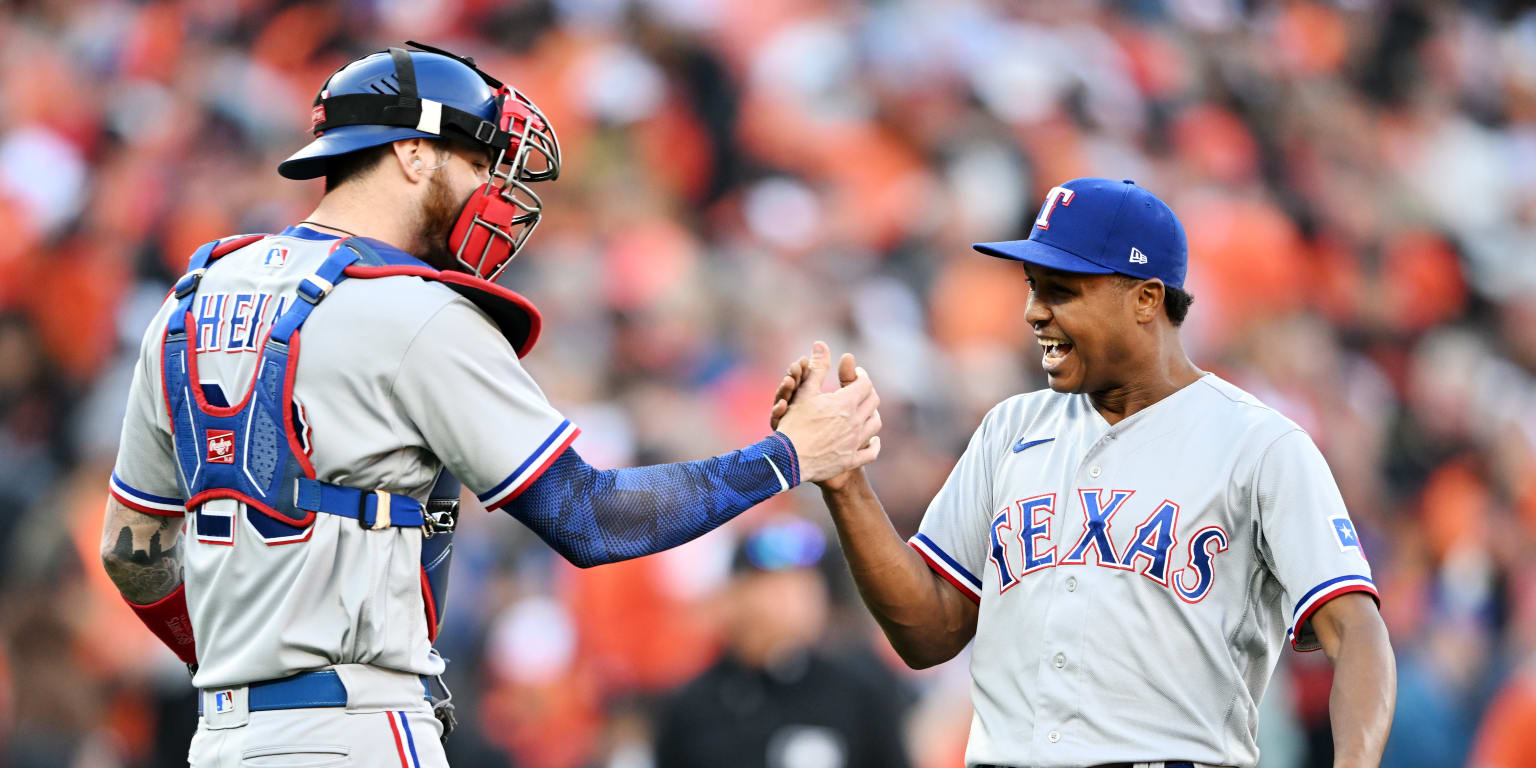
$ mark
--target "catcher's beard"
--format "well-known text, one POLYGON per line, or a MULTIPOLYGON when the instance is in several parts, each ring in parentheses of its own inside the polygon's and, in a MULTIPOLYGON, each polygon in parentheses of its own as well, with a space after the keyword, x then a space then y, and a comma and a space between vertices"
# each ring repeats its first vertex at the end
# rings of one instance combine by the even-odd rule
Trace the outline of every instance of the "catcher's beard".
POLYGON ((418 238, 413 254, 437 270, 462 270, 453 249, 449 246, 449 237, 460 213, 468 199, 455 201, 448 184, 440 173, 433 175, 425 198, 418 212, 418 238))

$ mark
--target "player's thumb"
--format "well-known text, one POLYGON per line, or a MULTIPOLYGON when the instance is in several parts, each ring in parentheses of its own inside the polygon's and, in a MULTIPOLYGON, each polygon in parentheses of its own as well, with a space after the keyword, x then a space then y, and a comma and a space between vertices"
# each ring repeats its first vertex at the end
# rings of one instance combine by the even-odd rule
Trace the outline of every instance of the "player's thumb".
POLYGON ((857 378, 857 365, 854 356, 850 353, 845 353, 839 358, 838 369, 839 382, 840 386, 845 387, 853 383, 857 378))
POLYGON ((831 364, 829 347, 825 342, 818 340, 813 345, 806 373, 800 384, 798 391, 813 394, 819 393, 822 389, 831 364))

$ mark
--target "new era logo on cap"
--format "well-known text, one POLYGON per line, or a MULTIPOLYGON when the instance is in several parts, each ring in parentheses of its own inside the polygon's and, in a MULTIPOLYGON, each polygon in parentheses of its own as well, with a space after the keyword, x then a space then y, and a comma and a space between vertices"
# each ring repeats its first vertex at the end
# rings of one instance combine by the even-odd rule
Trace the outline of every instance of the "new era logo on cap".
POLYGON ((206 442, 207 448, 206 461, 210 463, 219 463, 232 464, 234 460, 234 432, 227 430, 216 430, 208 429, 206 433, 206 442))
POLYGON ((1078 178, 1050 189, 1026 240, 974 244, 976 251, 1068 272, 1087 274, 1122 274, 1142 279, 1158 279, 1167 285, 1182 289, 1187 269, 1187 244, 1183 227, 1169 206, 1131 180, 1117 181, 1101 178, 1078 178))

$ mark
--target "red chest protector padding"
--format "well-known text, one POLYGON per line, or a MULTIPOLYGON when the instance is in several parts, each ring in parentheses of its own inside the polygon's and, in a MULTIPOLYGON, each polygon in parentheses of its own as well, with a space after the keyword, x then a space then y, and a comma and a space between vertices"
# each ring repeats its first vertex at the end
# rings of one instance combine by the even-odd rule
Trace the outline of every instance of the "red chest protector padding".
POLYGON ((365 238, 354 238, 339 242, 337 247, 350 247, 360 253, 360 258, 344 270, 344 276, 355 278, 371 278, 404 275, 414 276, 442 283, 467 298, 488 315, 511 345, 519 358, 525 357, 535 345, 542 327, 542 318, 536 307, 526 298, 497 284, 462 272, 437 270, 418 259, 382 242, 365 238))

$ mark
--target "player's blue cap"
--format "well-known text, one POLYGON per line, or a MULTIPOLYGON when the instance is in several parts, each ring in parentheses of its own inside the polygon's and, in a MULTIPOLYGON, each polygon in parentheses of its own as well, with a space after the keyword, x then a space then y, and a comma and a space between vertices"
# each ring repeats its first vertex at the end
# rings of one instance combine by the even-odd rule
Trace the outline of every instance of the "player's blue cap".
POLYGON ((1166 285, 1182 289, 1187 269, 1187 243, 1183 227, 1168 205, 1130 180, 1118 181, 1092 177, 1073 179, 1049 191, 1027 239, 973 244, 979 252, 1068 272, 1092 274, 1122 274, 1142 279, 1158 278, 1166 285))

